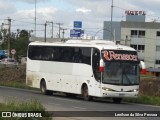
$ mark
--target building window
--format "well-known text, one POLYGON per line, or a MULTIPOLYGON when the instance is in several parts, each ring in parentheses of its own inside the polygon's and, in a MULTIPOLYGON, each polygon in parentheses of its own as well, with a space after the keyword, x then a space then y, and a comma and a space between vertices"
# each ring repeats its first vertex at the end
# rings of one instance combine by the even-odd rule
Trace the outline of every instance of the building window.
POLYGON ((157 31, 157 36, 159 36, 160 38, 160 31, 157 31))
POLYGON ((135 45, 131 44, 130 46, 136 50, 137 50, 137 45, 135 45))
POLYGON ((160 46, 156 46, 156 51, 160 51, 160 46))
POLYGON ((143 30, 131 30, 131 37, 133 37, 140 38, 145 37, 145 31, 143 30))
POLYGON ((139 31, 139 33, 138 37, 141 37, 139 38, 144 37, 145 37, 145 31, 139 31))
POLYGON ((144 52, 145 48, 145 46, 143 45, 137 45, 131 44, 130 46, 136 50, 138 50, 138 52, 144 52))
POLYGON ((160 60, 156 60, 155 63, 156 64, 160 64, 160 60))
POLYGON ((131 30, 131 35, 137 35, 137 30, 131 30))
POLYGON ((137 36, 137 30, 131 30, 131 37, 133 37, 137 36))
POLYGON ((138 50, 145 50, 145 46, 143 45, 138 45, 138 50))

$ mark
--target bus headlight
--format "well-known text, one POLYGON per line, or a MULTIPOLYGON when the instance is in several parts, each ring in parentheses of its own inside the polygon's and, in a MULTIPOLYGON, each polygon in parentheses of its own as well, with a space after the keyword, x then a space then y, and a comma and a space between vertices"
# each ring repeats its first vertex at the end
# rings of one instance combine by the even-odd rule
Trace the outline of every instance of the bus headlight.
POLYGON ((102 88, 103 90, 108 91, 116 91, 114 90, 109 88, 103 87, 102 88))
POLYGON ((138 89, 134 89, 132 90, 128 91, 130 92, 138 92, 140 90, 138 89))
POLYGON ((140 90, 138 89, 134 89, 133 92, 138 92, 140 90))

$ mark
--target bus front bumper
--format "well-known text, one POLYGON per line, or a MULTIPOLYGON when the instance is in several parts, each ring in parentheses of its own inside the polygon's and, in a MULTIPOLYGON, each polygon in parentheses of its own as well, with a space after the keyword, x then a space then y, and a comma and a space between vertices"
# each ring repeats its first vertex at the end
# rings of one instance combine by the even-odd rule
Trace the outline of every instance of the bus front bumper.
POLYGON ((110 97, 115 98, 113 97, 124 98, 125 97, 134 98, 138 97, 138 91, 136 92, 115 92, 111 91, 113 92, 109 91, 107 92, 102 92, 102 97, 110 97))

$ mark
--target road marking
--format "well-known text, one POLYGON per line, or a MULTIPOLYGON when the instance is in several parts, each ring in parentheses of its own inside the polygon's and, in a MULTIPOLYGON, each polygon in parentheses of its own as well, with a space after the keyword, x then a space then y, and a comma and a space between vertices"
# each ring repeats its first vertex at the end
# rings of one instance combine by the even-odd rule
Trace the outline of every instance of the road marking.
POLYGON ((48 105, 52 105, 61 106, 61 104, 53 103, 48 103, 48 105))
POLYGON ((54 99, 66 101, 76 102, 80 103, 80 101, 75 100, 71 100, 63 98, 52 98, 54 99))
POLYGON ((152 105, 142 104, 134 103, 130 103, 130 104, 143 106, 153 107, 160 108, 160 106, 152 105))
POLYGON ((70 107, 77 109, 86 110, 87 108, 80 107, 72 106, 70 107))
POLYGON ((152 105, 147 105, 139 104, 137 105, 146 106, 153 107, 160 108, 160 106, 152 105))

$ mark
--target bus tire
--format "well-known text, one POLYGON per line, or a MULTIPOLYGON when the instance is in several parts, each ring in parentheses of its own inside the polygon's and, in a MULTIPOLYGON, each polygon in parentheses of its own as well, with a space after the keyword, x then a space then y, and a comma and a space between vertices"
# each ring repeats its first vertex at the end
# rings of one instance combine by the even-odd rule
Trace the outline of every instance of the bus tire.
POLYGON ((88 92, 88 88, 87 85, 84 85, 82 88, 82 96, 84 100, 88 101, 92 100, 92 96, 89 96, 88 92))
POLYGON ((42 81, 41 82, 40 86, 41 92, 42 94, 47 95, 52 95, 54 93, 51 91, 47 90, 46 83, 44 80, 42 81))
POLYGON ((122 99, 123 98, 112 98, 114 103, 118 103, 116 104, 121 103, 122 99))

